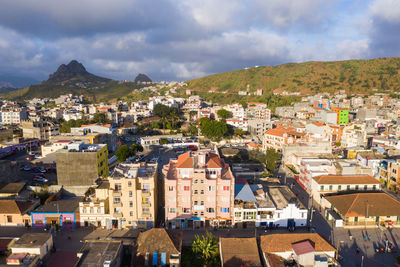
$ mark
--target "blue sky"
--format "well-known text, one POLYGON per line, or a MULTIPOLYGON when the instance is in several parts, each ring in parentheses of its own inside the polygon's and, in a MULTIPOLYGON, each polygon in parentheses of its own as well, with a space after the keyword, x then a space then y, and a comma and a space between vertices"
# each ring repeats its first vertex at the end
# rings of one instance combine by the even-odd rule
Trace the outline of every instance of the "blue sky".
POLYGON ((65 1, 43 0, 2 0, 0 6, 0 77, 11 73, 43 80, 61 64, 75 59, 83 63, 90 72, 115 79, 133 79, 139 72, 148 74, 153 80, 185 80, 210 74, 258 65, 275 65, 290 62, 300 62, 312 60, 337 60, 400 56, 400 1, 396 0, 291 0, 112 0, 73 0, 65 1))

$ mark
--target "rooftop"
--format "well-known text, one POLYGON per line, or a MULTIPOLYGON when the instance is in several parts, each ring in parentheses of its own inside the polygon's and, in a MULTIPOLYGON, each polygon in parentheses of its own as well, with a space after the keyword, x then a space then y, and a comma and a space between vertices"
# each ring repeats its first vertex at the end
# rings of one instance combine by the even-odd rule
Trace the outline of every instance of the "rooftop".
POLYGON ((50 202, 41 206, 32 213, 73 213, 79 211, 79 201, 83 201, 83 197, 80 197, 80 198, 64 200, 59 200, 50 202))
POLYGON ((161 253, 161 252, 169 254, 180 254, 182 247, 182 233, 178 232, 179 233, 174 233, 170 232, 163 228, 153 228, 139 234, 137 241, 137 249, 138 253, 150 253, 157 252, 161 253))
POLYGON ((112 261, 118 257, 118 253, 122 246, 122 241, 101 241, 86 241, 80 252, 82 256, 79 262, 76 266, 88 267, 97 266, 103 266, 105 261, 112 261))
POLYGON ((400 202, 394 198, 387 194, 382 192, 383 193, 357 193, 341 195, 327 196, 325 197, 340 214, 345 217, 365 217, 368 211, 368 216, 400 216, 400 202))
POLYGON ((24 214, 24 213, 35 205, 35 202, 26 201, 8 200, 0 200, 0 214, 24 214))
POLYGON ((261 249, 264 253, 293 251, 292 244, 304 241, 311 241, 314 245, 314 251, 325 251, 323 252, 331 251, 337 250, 327 241, 321 236, 317 233, 290 233, 288 234, 277 234, 265 235, 260 237, 260 245, 261 249))
POLYGON ((268 189, 268 193, 271 199, 274 203, 277 209, 284 209, 289 204, 295 204, 301 208, 301 209, 305 209, 304 205, 299 201, 294 193, 286 186, 269 186, 268 189))
POLYGON ((15 248, 36 248, 40 247, 45 244, 48 240, 52 238, 52 235, 49 233, 25 233, 27 234, 23 234, 16 242, 15 240, 14 244, 10 247, 15 248))
POLYGON ((253 267, 262 266, 258 250, 257 240, 253 237, 254 238, 220 238, 221 253, 223 260, 223 266, 231 267, 242 266, 251 266, 253 267))
POLYGON ((373 177, 369 175, 353 175, 349 176, 343 175, 324 175, 320 176, 313 177, 313 179, 319 184, 327 184, 331 185, 336 184, 380 184, 380 181, 373 177))
POLYGON ((14 183, 9 183, 0 189, 0 194, 9 194, 13 193, 17 194, 25 187, 26 183, 22 182, 18 182, 14 183))

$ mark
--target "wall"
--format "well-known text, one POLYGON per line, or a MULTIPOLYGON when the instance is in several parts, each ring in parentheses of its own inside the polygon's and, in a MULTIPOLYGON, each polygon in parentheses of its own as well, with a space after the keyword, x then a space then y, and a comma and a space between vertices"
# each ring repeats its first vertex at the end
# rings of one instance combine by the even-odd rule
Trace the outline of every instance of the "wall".
POLYGON ((57 152, 56 156, 57 166, 57 170, 58 184, 66 186, 77 186, 84 185, 91 186, 99 176, 98 177, 97 157, 97 153, 93 152, 57 152))

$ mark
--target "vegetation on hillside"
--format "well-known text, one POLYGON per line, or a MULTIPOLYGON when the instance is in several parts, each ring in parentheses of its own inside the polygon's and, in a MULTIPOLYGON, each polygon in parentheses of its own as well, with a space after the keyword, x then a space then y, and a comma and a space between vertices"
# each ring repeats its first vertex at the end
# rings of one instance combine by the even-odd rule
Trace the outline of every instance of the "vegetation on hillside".
POLYGON ((227 92, 226 94, 219 94, 223 97, 227 97, 228 93, 235 93, 249 89, 249 92, 253 92, 258 89, 263 89, 264 94, 271 93, 274 89, 279 89, 290 92, 300 92, 311 93, 328 92, 332 93, 342 89, 349 92, 370 93, 373 88, 389 91, 398 90, 400 83, 400 58, 380 58, 369 60, 355 60, 324 62, 291 63, 275 66, 256 67, 211 75, 206 77, 192 80, 188 82, 188 87, 197 92, 207 92, 211 90, 214 94, 218 93, 227 92))

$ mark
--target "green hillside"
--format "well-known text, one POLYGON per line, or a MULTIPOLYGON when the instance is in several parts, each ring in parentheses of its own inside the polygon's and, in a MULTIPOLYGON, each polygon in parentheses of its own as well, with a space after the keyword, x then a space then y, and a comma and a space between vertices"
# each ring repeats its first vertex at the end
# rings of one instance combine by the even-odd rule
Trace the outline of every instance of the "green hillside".
POLYGON ((349 93, 364 93, 369 94, 374 87, 380 91, 394 91, 400 89, 400 58, 380 58, 369 60, 355 60, 324 62, 291 63, 275 66, 265 66, 255 67, 212 75, 201 78, 188 81, 188 87, 195 91, 204 92, 208 91, 221 92, 227 91, 231 93, 249 89, 249 92, 253 92, 257 89, 263 89, 263 93, 267 94, 272 92, 276 89, 292 92, 299 92, 309 93, 328 92, 332 93, 338 90, 344 89, 349 93))

